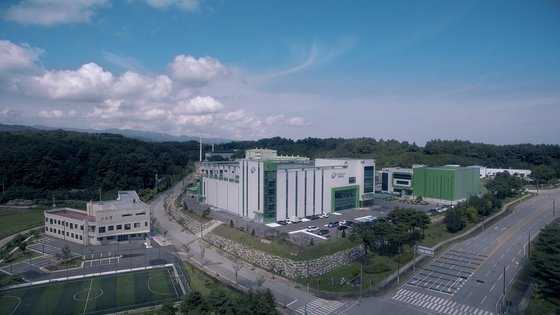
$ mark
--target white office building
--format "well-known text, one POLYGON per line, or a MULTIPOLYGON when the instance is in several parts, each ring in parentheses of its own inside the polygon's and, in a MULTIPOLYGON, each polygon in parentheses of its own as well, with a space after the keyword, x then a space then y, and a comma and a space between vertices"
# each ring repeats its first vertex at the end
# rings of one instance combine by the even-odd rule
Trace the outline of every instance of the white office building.
POLYGON ((45 235, 85 245, 96 245, 121 241, 144 240, 150 231, 150 213, 149 206, 140 200, 135 191, 119 191, 117 199, 110 201, 88 202, 86 211, 82 210, 67 208, 54 209, 45 212, 45 235))
POLYGON ((259 221, 270 222, 297 216, 301 217, 359 207, 373 198, 374 188, 375 161, 370 159, 317 159, 311 162, 307 157, 291 156, 278 156, 275 150, 247 150, 246 158, 230 162, 201 162, 201 198, 207 204, 241 216, 259 221))
POLYGON ((386 193, 394 194, 402 196, 407 196, 412 195, 413 188, 412 185, 413 169, 407 168, 394 167, 392 168, 383 168, 381 171, 381 192, 386 193))

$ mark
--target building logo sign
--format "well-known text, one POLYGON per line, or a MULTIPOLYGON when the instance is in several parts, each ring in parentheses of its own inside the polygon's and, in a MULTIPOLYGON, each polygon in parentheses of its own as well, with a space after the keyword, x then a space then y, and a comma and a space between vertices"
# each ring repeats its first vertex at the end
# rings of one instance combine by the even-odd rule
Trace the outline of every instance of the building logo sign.
POLYGON ((339 173, 334 172, 331 174, 331 178, 333 179, 338 178, 344 178, 345 174, 346 173, 339 173))
POLYGON ((256 172, 255 171, 255 167, 252 167, 250 171, 252 173, 256 172))

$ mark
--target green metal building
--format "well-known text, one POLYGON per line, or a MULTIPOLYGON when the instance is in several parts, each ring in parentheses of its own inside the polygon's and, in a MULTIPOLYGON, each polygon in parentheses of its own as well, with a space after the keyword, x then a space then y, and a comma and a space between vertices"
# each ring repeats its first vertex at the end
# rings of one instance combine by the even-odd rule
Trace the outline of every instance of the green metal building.
POLYGON ((444 166, 439 167, 424 167, 414 168, 413 173, 413 195, 417 197, 421 197, 425 200, 439 202, 449 202, 454 203, 468 198, 471 196, 480 194, 484 192, 484 188, 480 180, 480 173, 478 168, 472 167, 444 166))

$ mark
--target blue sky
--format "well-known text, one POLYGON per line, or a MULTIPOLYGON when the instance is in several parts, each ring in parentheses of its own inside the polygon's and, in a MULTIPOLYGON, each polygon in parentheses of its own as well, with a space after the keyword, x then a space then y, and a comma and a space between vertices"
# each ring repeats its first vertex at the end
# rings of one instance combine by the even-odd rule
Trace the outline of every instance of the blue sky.
POLYGON ((89 0, 16 0, 0 2, 0 123, 100 129, 113 128, 145 130, 180 135, 245 139, 279 136, 297 139, 309 137, 368 137, 403 140, 422 144, 431 139, 458 139, 497 144, 524 143, 560 143, 560 2, 556 0, 518 1, 317 1, 89 0))

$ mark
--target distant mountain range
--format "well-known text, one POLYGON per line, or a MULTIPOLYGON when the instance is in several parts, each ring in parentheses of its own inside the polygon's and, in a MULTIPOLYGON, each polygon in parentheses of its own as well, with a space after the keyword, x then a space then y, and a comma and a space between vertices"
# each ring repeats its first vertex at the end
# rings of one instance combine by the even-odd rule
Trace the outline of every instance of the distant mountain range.
MULTIPOLYGON (((176 136, 163 133, 125 129, 106 129, 102 130, 88 129, 62 128, 56 128, 45 126, 33 126, 0 124, 0 131, 10 131, 39 130, 51 130, 64 129, 62 130, 90 133, 102 133, 119 134, 126 137, 138 139, 146 141, 162 142, 173 141, 179 142, 194 141, 199 141, 199 137, 181 136, 176 136)), ((202 138, 203 143, 213 143, 218 144, 232 141, 231 140, 222 138, 202 138)))

